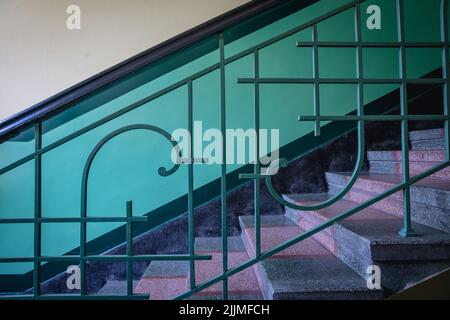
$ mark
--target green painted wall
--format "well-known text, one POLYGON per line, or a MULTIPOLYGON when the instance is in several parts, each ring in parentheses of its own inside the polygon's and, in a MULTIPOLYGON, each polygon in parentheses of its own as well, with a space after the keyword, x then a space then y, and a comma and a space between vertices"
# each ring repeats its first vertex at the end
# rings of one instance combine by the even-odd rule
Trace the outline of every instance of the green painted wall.
MULTIPOLYGON (((187 193, 187 166, 182 166, 173 176, 162 178, 156 174, 160 166, 171 167, 170 153, 171 145, 162 137, 154 133, 139 131, 120 136, 108 143, 95 160, 91 172, 89 187, 88 216, 125 216, 125 201, 134 200, 135 215, 143 215, 187 193)), ((79 137, 43 155, 43 177, 42 196, 44 217, 77 217, 80 213, 80 194, 82 170, 88 155, 98 141, 113 130, 129 124, 142 123, 156 125, 170 132, 179 128, 187 128, 187 87, 182 87, 164 96, 79 137)), ((281 145, 285 145, 311 132, 313 124, 297 122, 297 115, 313 115, 313 89, 311 85, 261 85, 261 128, 280 128, 281 145)), ((164 75, 45 134, 42 141, 45 146, 101 118, 213 64, 218 62, 219 56, 216 50, 182 67, 164 75)), ((312 77, 312 49, 296 48, 295 44, 297 40, 311 41, 310 28, 261 50, 261 77, 312 77)), ((237 84, 237 77, 253 77, 253 56, 248 56, 226 66, 227 128, 251 128, 253 123, 253 89, 251 85, 237 84)), ((0 177, 0 218, 33 217, 34 207, 34 162, 29 162, 0 177)), ((347 0, 323 0, 315 4, 227 45, 225 53, 228 57, 325 13, 349 1, 347 0)), ((439 0, 409 0, 405 2, 407 41, 439 41, 439 0)), ((203 121, 204 129, 220 127, 220 91, 219 72, 215 71, 194 81, 194 119, 203 121)), ((61 255, 79 246, 79 225, 69 224, 43 224, 43 255, 61 255)), ((33 225, 0 225, 0 256, 33 256, 33 225)), ((355 77, 355 49, 320 49, 320 77, 355 77)), ((342 115, 354 110, 356 103, 356 87, 352 85, 321 85, 322 114, 342 115)), ((364 76, 398 78, 398 52, 394 49, 364 49, 364 76)), ((362 7, 364 19, 367 4, 378 4, 382 9, 382 30, 368 31, 363 18, 364 41, 396 41, 395 0, 371 0, 362 7)), ((319 25, 319 38, 324 41, 329 40, 350 41, 354 39, 353 10, 349 10, 319 25)), ((412 49, 407 52, 408 77, 419 77, 440 66, 440 51, 433 49, 412 49)), ((25 142, 8 142, 0 145, 0 168, 33 151, 35 141, 25 142)), ((196 189, 220 177, 220 167, 216 165, 196 165, 194 172, 196 189)), ((396 85, 366 85, 364 102, 368 103, 396 89, 396 85)), ((120 226, 112 223, 91 223, 88 229, 88 241, 120 226)), ((0 274, 20 274, 31 270, 31 264, 2 264, 0 274)), ((229 173, 241 165, 228 165, 229 173)))

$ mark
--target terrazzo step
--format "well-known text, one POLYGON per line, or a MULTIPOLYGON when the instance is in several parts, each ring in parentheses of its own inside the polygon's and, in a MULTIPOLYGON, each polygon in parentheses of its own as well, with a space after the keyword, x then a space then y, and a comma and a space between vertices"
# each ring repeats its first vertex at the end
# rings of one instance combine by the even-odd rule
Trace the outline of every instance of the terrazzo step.
MULTIPOLYGON (((448 180, 433 178, 427 178, 415 184, 411 187, 411 205, 412 219, 417 222, 446 232, 450 232, 450 184, 448 180)), ((402 181, 401 175, 369 173, 361 173, 357 181, 351 190, 346 194, 344 198, 353 202, 360 203, 371 199, 396 185, 402 181)), ((371 207, 393 215, 403 217, 403 196, 401 191, 400 191, 383 200, 376 203, 371 207)), ((326 177, 328 182, 329 193, 336 194, 341 191, 350 179, 350 173, 326 173, 326 177)))
MULTIPOLYGON (((98 295, 107 296, 122 295, 126 295, 127 293, 127 281, 125 280, 110 280, 106 282, 106 284, 95 294, 98 295)), ((136 288, 138 281, 133 281, 133 288, 136 288)))
MULTIPOLYGON (((359 275, 332 254, 317 241, 312 238, 308 238, 267 259, 253 266, 264 298, 268 300, 276 300, 293 299, 297 300, 346 299, 383 299, 383 290, 369 290, 365 279, 359 275)), ((302 229, 283 215, 276 216, 261 216, 261 248, 263 252, 268 250, 303 233, 302 229)), ((254 238, 255 232, 253 217, 249 216, 243 216, 239 218, 243 239, 249 256, 255 257, 255 242, 254 238)))
MULTIPOLYGON (((154 261, 149 266, 135 290, 136 293, 149 293, 152 300, 169 300, 189 290, 190 283, 189 266, 189 262, 183 261, 154 261)), ((195 245, 196 254, 207 254, 212 256, 212 260, 206 261, 196 261, 195 266, 196 284, 202 283, 221 274, 222 270, 222 238, 196 238, 195 245)), ((257 300, 262 298, 258 283, 253 270, 249 268, 229 278, 228 284, 229 300, 257 300)), ((230 268, 241 264, 249 259, 244 246, 240 237, 228 237, 228 262, 230 268)), ((222 298, 222 283, 217 283, 196 294, 190 298, 191 300, 200 299, 214 300, 222 298)))
POLYGON ((428 150, 443 149, 445 148, 444 129, 442 128, 437 128, 439 129, 422 130, 410 132, 410 136, 411 148, 414 150, 428 150))
MULTIPOLYGON (((398 292, 410 284, 421 280, 450 266, 450 234, 413 222, 413 227, 418 237, 401 238, 398 233, 403 226, 403 219, 372 208, 367 208, 344 220, 314 235, 314 239, 318 241, 334 255, 362 276, 366 274, 367 268, 372 265, 380 266, 382 274, 382 286, 392 292, 398 292)), ((286 216, 304 230, 309 230, 357 206, 358 203, 346 200, 341 200, 331 206, 317 211, 302 211, 286 208, 286 216)), ((284 195, 285 200, 298 204, 317 204, 329 199, 333 195, 327 194, 284 195)))
MULTIPOLYGON (((402 151, 372 151, 367 153, 370 166, 370 172, 379 173, 397 174, 402 175, 402 151)), ((444 150, 419 150, 415 151, 411 151, 409 155, 410 177, 421 173, 428 169, 440 164, 445 161, 445 154, 444 150)), ((432 177, 450 180, 450 166, 432 175, 432 177)))

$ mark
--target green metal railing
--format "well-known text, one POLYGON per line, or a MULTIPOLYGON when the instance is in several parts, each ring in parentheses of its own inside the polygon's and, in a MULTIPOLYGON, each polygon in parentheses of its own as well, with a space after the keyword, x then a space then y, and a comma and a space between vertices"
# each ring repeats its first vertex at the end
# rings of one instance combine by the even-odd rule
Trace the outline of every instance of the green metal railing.
MULTIPOLYGON (((404 225, 399 235, 406 237, 412 236, 410 199, 411 185, 449 166, 450 162, 449 97, 449 75, 448 0, 441 0, 441 42, 406 42, 404 32, 403 0, 396 0, 398 42, 372 43, 362 41, 360 4, 365 0, 355 0, 324 15, 230 57, 225 58, 225 43, 223 34, 218 35, 220 61, 215 64, 103 118, 46 146, 42 147, 42 122, 35 123, 35 152, 1 169, 0 176, 29 161, 34 160, 35 168, 35 210, 33 218, 0 219, 0 224, 24 223, 34 223, 34 253, 32 257, 0 258, 0 263, 14 263, 29 262, 34 264, 33 279, 33 294, 27 295, 4 296, 0 299, 147 299, 148 295, 134 295, 132 273, 134 261, 189 261, 190 282, 188 291, 175 298, 184 299, 219 282, 223 284, 223 299, 228 299, 228 278, 268 258, 354 214, 398 192, 403 192, 404 210, 404 225), (221 165, 221 198, 222 264, 221 274, 200 284, 196 282, 195 262, 212 258, 208 255, 195 254, 193 141, 190 146, 188 170, 188 254, 170 255, 134 255, 132 248, 132 225, 146 221, 147 217, 134 217, 132 202, 126 203, 126 217, 92 217, 87 215, 87 190, 90 168, 95 157, 105 144, 122 133, 134 130, 146 130, 159 134, 177 147, 170 134, 159 127, 141 124, 124 127, 114 131, 101 140, 90 154, 83 171, 80 218, 42 218, 42 155, 94 129, 179 88, 186 88, 188 93, 188 131, 193 132, 193 81, 214 71, 220 72, 220 128, 225 140, 226 120, 226 106, 225 66, 246 56, 253 56, 254 62, 254 78, 238 78, 237 83, 253 85, 254 104, 253 125, 257 132, 256 155, 259 155, 260 99, 260 84, 312 84, 314 89, 314 116, 299 116, 299 121, 313 122, 315 135, 321 135, 321 123, 327 121, 352 121, 357 123, 358 143, 358 154, 357 163, 347 185, 338 194, 324 202, 313 205, 301 205, 286 201, 274 188, 271 175, 272 167, 266 168, 267 174, 261 174, 262 167, 258 160, 254 164, 253 173, 241 174, 240 179, 254 179, 255 257, 240 265, 230 268, 228 261, 227 198, 227 168, 225 163, 221 165), (260 179, 264 180, 272 197, 281 204, 294 209, 306 211, 317 210, 332 205, 344 197, 356 182, 363 166, 364 158, 365 124, 374 121, 396 121, 401 123, 403 178, 401 183, 304 233, 267 251, 261 250, 260 215, 260 179), (313 48, 313 78, 264 78, 260 76, 260 51, 267 47, 308 28, 312 28, 312 41, 298 42, 296 46, 313 48), (416 120, 426 121, 437 120, 445 121, 446 161, 411 178, 409 170, 409 146, 408 123, 416 120), (95 261, 127 263, 127 294, 122 296, 104 296, 88 294, 86 286, 86 263, 95 261), (89 222, 126 222, 126 255, 89 255, 87 251, 86 229, 89 222), (40 294, 42 262, 78 261, 81 272, 81 289, 79 294, 40 294), (80 224, 80 251, 78 255, 55 256, 43 256, 41 251, 42 223, 66 223, 71 222, 80 224), (322 115, 319 90, 321 84, 355 84, 357 88, 357 115, 322 115), (370 79, 363 76, 362 48, 394 48, 399 50, 400 79, 370 79), (318 49, 323 47, 356 49, 357 71, 355 78, 320 78, 318 49), (364 88, 365 84, 400 84, 400 115, 364 115, 364 88), (410 115, 408 111, 408 84, 428 84, 443 85, 444 115, 410 115), (406 71, 406 48, 438 48, 442 50, 442 78, 408 79, 406 71), (318 38, 317 24, 350 9, 354 9, 355 42, 321 42, 318 38)), ((170 169, 160 168, 157 172, 162 176, 170 176, 176 172, 179 164, 170 169)), ((288 160, 281 159, 274 165, 287 166, 288 160)), ((226 159, 226 141, 223 141, 223 158, 226 159)))

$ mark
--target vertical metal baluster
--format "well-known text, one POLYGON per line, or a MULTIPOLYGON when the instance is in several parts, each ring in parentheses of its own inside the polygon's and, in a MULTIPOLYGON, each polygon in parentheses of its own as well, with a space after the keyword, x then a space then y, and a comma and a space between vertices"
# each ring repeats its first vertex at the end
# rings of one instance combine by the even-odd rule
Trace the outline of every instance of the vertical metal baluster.
POLYGON ((86 252, 86 233, 87 223, 85 218, 87 217, 87 186, 88 182, 86 180, 86 183, 82 185, 82 191, 81 196, 82 200, 81 203, 81 207, 80 238, 80 259, 79 257, 80 265, 80 292, 81 296, 86 295, 86 264, 85 260, 86 252))
MULTIPOLYGON (((193 148, 194 148, 193 143, 193 85, 192 81, 189 81, 188 86, 188 130, 190 134, 189 149, 188 177, 188 222, 189 254, 191 258, 195 255, 195 239, 194 200, 194 196, 193 192, 194 188, 193 171, 193 163, 194 159, 193 148)), ((195 261, 192 259, 189 261, 190 267, 190 289, 193 290, 196 284, 195 275, 195 261)))
POLYGON ((449 122, 450 110, 449 102, 450 96, 450 87, 449 82, 450 70, 449 61, 448 32, 448 0, 441 0, 441 15, 440 17, 441 21, 440 25, 441 33, 441 40, 444 44, 442 52, 442 76, 446 81, 443 88, 443 104, 444 115, 448 117, 444 122, 445 139, 446 161, 450 161, 450 126, 449 122))
MULTIPOLYGON (((260 125, 260 86, 259 79, 260 75, 259 58, 259 51, 255 49, 254 54, 254 74, 255 78, 254 89, 254 125, 256 133, 255 150, 255 156, 254 173, 258 178, 261 173, 260 170, 260 164, 259 160, 260 154, 260 137, 259 133, 260 125)), ((260 220, 260 181, 257 177, 254 181, 254 216, 255 238, 255 257, 258 258, 261 253, 260 220)))
MULTIPOLYGON (((221 178, 221 217, 222 239, 222 265, 223 273, 228 272, 228 259, 227 214, 227 196, 226 169, 227 171, 226 162, 226 103, 225 88, 226 84, 225 77, 225 66, 224 62, 225 58, 225 53, 224 34, 220 32, 219 39, 220 63, 221 110, 221 131, 223 139, 222 140, 222 153, 221 178)), ((228 277, 226 276, 223 281, 223 299, 228 301, 228 277)))
POLYGON ((42 215, 42 162, 41 164, 42 157, 40 153, 39 153, 42 147, 42 122, 38 122, 35 126, 35 187, 34 210, 34 264, 33 279, 34 297, 38 297, 40 294, 40 269, 41 265, 38 259, 41 255, 41 224, 39 220, 42 215))
POLYGON ((319 71, 319 56, 318 33, 317 26, 318 25, 314 24, 312 33, 313 47, 313 66, 314 88, 314 116, 316 117, 316 121, 314 123, 314 132, 315 136, 320 136, 321 130, 321 124, 319 119, 320 115, 320 85, 319 80, 320 76, 319 71))
POLYGON ((402 148, 402 164, 403 182, 405 186, 403 190, 404 216, 404 224, 403 229, 398 233, 403 237, 415 236, 415 234, 411 224, 410 184, 409 180, 410 176, 409 163, 409 122, 407 118, 408 114, 408 109, 407 86, 406 80, 407 76, 406 69, 406 54, 404 29, 403 8, 403 0, 396 0, 398 40, 400 44, 399 61, 401 81, 400 94, 401 114, 404 118, 401 122, 402 148))
POLYGON ((133 205, 132 201, 128 201, 126 204, 126 215, 127 219, 126 226, 126 237, 127 247, 126 251, 127 257, 127 296, 129 297, 133 295, 133 263, 132 259, 133 253, 133 249, 132 244, 133 246, 132 234, 133 230, 132 227, 133 205))
MULTIPOLYGON (((364 116, 365 111, 364 108, 364 91, 363 58, 362 40, 361 19, 361 11, 360 0, 356 0, 355 7, 354 17, 355 29, 355 40, 357 44, 356 48, 357 64, 357 77, 358 81, 357 90, 357 112, 358 116, 364 116)), ((358 150, 358 157, 359 159, 364 157, 365 147, 365 120, 358 120, 358 139, 359 143, 358 150)))

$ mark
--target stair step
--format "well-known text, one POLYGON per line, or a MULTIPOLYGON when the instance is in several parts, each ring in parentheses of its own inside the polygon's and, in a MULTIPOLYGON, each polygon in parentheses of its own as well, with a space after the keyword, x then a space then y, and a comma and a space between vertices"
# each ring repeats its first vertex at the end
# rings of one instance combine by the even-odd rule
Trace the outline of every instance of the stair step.
MULTIPOLYGON (((379 299, 383 297, 383 290, 369 290, 365 279, 352 270, 327 250, 318 242, 311 237, 292 246, 270 258, 264 260, 253 267, 256 273, 264 299, 379 299)), ((302 229, 284 216, 261 216, 261 246, 263 251, 268 250, 303 233, 302 229)), ((249 216, 243 216, 239 218, 242 231, 242 236, 249 256, 254 256, 255 248, 254 236, 255 232, 253 218, 249 216)))
MULTIPOLYGON (((402 174, 402 163, 395 161, 370 161, 370 172, 376 173, 380 173, 400 175, 402 174)), ((409 162, 410 177, 417 175, 431 168, 440 164, 441 163, 435 162, 413 162, 409 162)), ((450 167, 439 171, 431 176, 432 177, 441 179, 450 180, 450 167)))
MULTIPOLYGON (((127 291, 127 281, 125 280, 110 280, 106 282, 106 284, 95 294, 98 295, 107 296, 122 295, 126 295, 127 291)), ((136 288, 138 281, 133 281, 133 288, 136 288)))
POLYGON ((145 293, 149 294, 151 300, 169 300, 186 291, 186 278, 189 271, 189 263, 184 261, 152 261, 137 286, 135 290, 136 293, 145 293))
POLYGON ((430 140, 426 140, 412 141, 411 144, 411 148, 414 150, 427 150, 444 149, 445 147, 445 140, 443 139, 432 139, 430 140))
POLYGON ((409 136, 411 141, 429 140, 436 139, 443 139, 444 137, 444 128, 435 128, 437 129, 418 130, 409 132, 409 136))
MULTIPOLYGON (((413 222, 413 227, 418 236, 404 239, 397 234, 403 225, 402 219, 372 208, 367 208, 327 229, 316 234, 314 238, 341 260, 361 275, 365 275, 368 265, 379 265, 382 271, 382 285, 391 291, 396 292, 402 289, 410 283, 418 281, 450 265, 450 234, 413 222)), ((286 216, 288 217, 303 229, 308 230, 313 228, 338 215, 355 207, 359 204, 348 200, 341 200, 331 206, 320 210, 306 212, 286 208, 286 216)), ((328 199, 333 195, 327 194, 319 194, 311 195, 305 194, 303 195, 288 195, 284 198, 291 202, 305 204, 316 204, 328 199)))
MULTIPOLYGON (((183 261, 154 261, 149 266, 134 292, 140 293, 149 293, 152 300, 166 300, 171 299, 184 292, 188 291, 190 283, 189 262, 183 261)), ((222 270, 222 238, 196 238, 195 244, 196 254, 208 254, 212 256, 212 260, 208 261, 195 261, 196 284, 202 283, 221 274, 222 270)), ((229 278, 228 285, 230 300, 256 300, 262 298, 258 283, 252 268, 249 268, 229 278)), ((228 237, 228 262, 230 268, 246 262, 250 259, 247 254, 244 246, 240 237, 228 237)), ((222 298, 222 283, 217 283, 190 298, 192 300, 201 299, 215 300, 222 298)))
MULTIPOLYGON (((368 153, 368 159, 370 162, 370 171, 372 172, 379 173, 402 174, 402 151, 372 151, 368 153)), ((411 176, 419 174, 445 161, 445 154, 444 150, 418 150, 409 152, 409 158, 410 172, 411 176)), ((433 177, 450 180, 450 168, 446 168, 431 176, 433 177)))
MULTIPOLYGON (((450 183, 446 180, 434 178, 427 178, 415 184, 411 187, 411 203, 412 219, 420 223, 443 231, 450 232, 450 183)), ((401 175, 369 173, 361 173, 357 181, 351 190, 345 195, 345 199, 360 203, 369 200, 392 187, 402 181, 401 175)), ((401 191, 389 197, 374 204, 372 207, 397 216, 403 216, 403 196, 401 191)), ((326 173, 330 194, 336 194, 342 190, 349 180, 351 173, 326 173)))
MULTIPOLYGON (((409 158, 411 162, 441 162, 445 161, 445 152, 442 150, 414 150, 409 152, 409 158)), ((368 151, 368 160, 373 161, 397 161, 402 162, 402 151, 398 150, 396 151, 368 151)))
POLYGON ((422 130, 410 132, 410 136, 411 146, 413 150, 424 150, 443 149, 445 148, 444 129, 442 128, 437 128, 439 129, 422 130))

